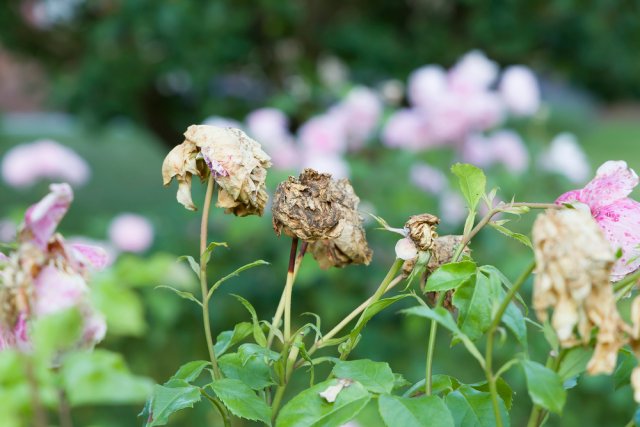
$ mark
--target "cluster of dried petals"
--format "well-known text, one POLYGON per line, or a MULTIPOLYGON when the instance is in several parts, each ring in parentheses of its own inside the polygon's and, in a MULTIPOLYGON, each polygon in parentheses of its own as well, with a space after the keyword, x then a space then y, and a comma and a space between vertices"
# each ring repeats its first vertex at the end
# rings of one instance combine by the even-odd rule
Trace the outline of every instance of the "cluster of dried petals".
POLYGON ((609 279, 615 258, 613 250, 595 221, 587 212, 574 209, 550 210, 538 216, 533 227, 533 241, 537 267, 534 285, 533 305, 539 319, 546 320, 548 308, 553 308, 552 324, 563 347, 570 347, 579 343, 588 343, 593 329, 598 328, 597 340, 595 352, 586 368, 590 374, 611 373, 615 367, 617 353, 625 342, 623 331, 626 326, 618 313, 614 294, 609 279))
POLYGON ((0 350, 10 347, 25 349, 29 347, 28 327, 32 319, 71 308, 77 308, 83 318, 83 335, 78 345, 91 346, 103 339, 106 332, 106 324, 102 315, 94 309, 91 303, 87 281, 90 268, 103 268, 107 260, 106 254, 101 248, 80 244, 68 244, 55 230, 68 208, 73 198, 72 189, 66 184, 53 184, 49 194, 26 211, 24 224, 18 235, 18 247, 3 263, 0 273, 0 350))
POLYGON ((191 125, 185 133, 185 141, 173 149, 164 160, 162 171, 164 185, 168 186, 175 177, 179 186, 177 196, 178 201, 190 210, 196 210, 191 195, 191 177, 196 176, 203 180, 211 173, 219 187, 217 206, 224 208, 226 212, 239 216, 245 216, 254 214, 262 215, 268 198, 265 186, 267 170, 271 165, 270 157, 261 149, 260 145, 239 129, 202 125, 191 125))
POLYGON ((405 224, 405 228, 408 233, 408 237, 410 238, 420 251, 431 251, 433 248, 438 235, 436 231, 436 228, 440 221, 439 218, 431 214, 425 213, 423 214, 411 216, 405 224))
POLYGON ((311 169, 305 169, 299 178, 291 177, 279 185, 276 191, 272 208, 274 229, 278 235, 284 233, 289 236, 299 238, 310 243, 309 250, 322 268, 334 267, 342 267, 349 264, 366 264, 370 262, 372 253, 368 246, 360 215, 357 210, 359 201, 348 179, 333 180, 329 174, 323 174, 311 169))
MULTIPOLYGON (((442 265, 452 262, 457 248, 462 243, 463 237, 462 235, 444 235, 435 238, 431 252, 431 255, 427 264, 426 273, 427 277, 442 265)), ((403 265, 403 274, 407 276, 409 275, 415 266, 416 258, 413 258, 405 261, 403 265)), ((465 255, 470 256, 470 249, 467 246, 462 253, 465 255)))

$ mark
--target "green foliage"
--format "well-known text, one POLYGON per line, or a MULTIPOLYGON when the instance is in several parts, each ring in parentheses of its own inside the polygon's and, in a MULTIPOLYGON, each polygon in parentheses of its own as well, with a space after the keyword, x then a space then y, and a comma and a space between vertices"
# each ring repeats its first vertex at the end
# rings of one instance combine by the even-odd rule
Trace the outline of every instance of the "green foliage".
POLYGON ((349 379, 359 382, 366 389, 373 393, 391 393, 395 384, 395 377, 391 369, 387 363, 383 362, 374 362, 370 360, 356 360, 354 361, 338 361, 333 369, 332 373, 335 377, 349 379))
POLYGON ((250 313, 252 321, 253 333, 254 340, 261 346, 266 347, 267 339, 260 325, 258 317, 255 309, 248 300, 238 295, 232 295, 239 301, 240 301, 247 311, 250 313))
POLYGON ((270 361, 262 357, 251 357, 245 360, 237 353, 229 353, 219 358, 219 365, 225 377, 242 381, 245 384, 254 390, 260 390, 275 384, 271 374, 270 365, 270 361))
MULTIPOLYGON (((450 393, 445 397, 445 401, 454 419, 454 425, 457 427, 495 427, 496 421, 491 400, 491 395, 486 392, 479 391, 467 385, 464 385, 450 393)), ((501 398, 499 400, 500 413, 504 427, 510 425, 508 413, 501 398)))
POLYGON ((178 370, 169 380, 182 380, 190 383, 196 380, 200 375, 205 368, 211 364, 210 362, 201 360, 195 360, 187 363, 181 366, 178 370))
POLYGON ((271 426, 271 409, 262 399, 258 398, 253 390, 240 380, 229 378, 226 379, 216 380, 209 385, 216 395, 233 414, 239 417, 251 420, 259 420, 271 426))
POLYGON ((240 322, 234 326, 234 330, 221 332, 218 336, 214 345, 214 351, 216 356, 218 357, 224 354, 228 349, 242 341, 253 333, 253 324, 248 322, 240 322))
POLYGON ((198 387, 191 385, 186 381, 182 380, 172 380, 166 384, 154 386, 152 395, 141 415, 145 421, 145 427, 150 427, 164 425, 168 422, 169 417, 176 412, 183 409, 192 407, 201 400, 201 393, 198 387))
POLYGON ((523 360, 522 364, 527 382, 527 390, 533 402, 538 405, 552 412, 559 413, 561 412, 566 400, 566 391, 563 386, 561 377, 555 372, 548 368, 536 362, 528 360, 523 360))
POLYGON ((435 427, 454 427, 454 422, 452 416, 444 402, 438 396, 427 396, 415 398, 406 398, 386 395, 382 395, 379 399, 378 405, 380 413, 387 427, 420 427, 429 425, 435 427))
POLYGON ((319 395, 328 388, 337 386, 340 380, 332 379, 320 383, 303 391, 289 401, 281 410, 276 421, 276 427, 337 427, 356 417, 372 398, 369 393, 360 383, 355 382, 344 388, 338 394, 336 400, 332 404, 319 395))
POLYGON ((458 287, 453 297, 453 305, 458 308, 458 315, 457 322, 460 329, 470 339, 474 341, 480 338, 488 329, 492 319, 491 306, 491 297, 488 278, 482 274, 477 274, 474 281, 468 280, 458 287))
POLYGON ((34 326, 33 337, 35 347, 39 356, 44 360, 53 357, 56 352, 70 349, 75 346, 81 337, 82 329, 82 319, 81 315, 77 309, 69 309, 60 312, 44 316, 38 319, 34 326))
POLYGON ((437 292, 455 289, 461 286, 475 275, 476 269, 476 265, 471 261, 462 261, 458 262, 445 264, 432 273, 427 280, 425 291, 437 291, 437 292))
POLYGON ((471 212, 475 212, 478 204, 485 192, 486 184, 486 176, 482 170, 472 165, 468 164, 456 163, 451 168, 452 173, 458 177, 459 185, 461 191, 467 203, 468 208, 471 212))

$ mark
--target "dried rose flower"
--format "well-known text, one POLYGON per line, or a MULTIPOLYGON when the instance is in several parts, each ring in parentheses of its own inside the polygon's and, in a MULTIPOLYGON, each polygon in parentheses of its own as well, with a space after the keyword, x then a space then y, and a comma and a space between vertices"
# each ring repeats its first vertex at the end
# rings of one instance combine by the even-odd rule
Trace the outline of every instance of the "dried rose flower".
POLYGON ((533 240, 537 269, 534 284, 533 305, 539 319, 547 320, 547 309, 553 308, 552 324, 563 347, 570 347, 580 342, 587 343, 590 339, 593 328, 598 327, 596 349, 587 367, 589 374, 611 373, 615 367, 617 352, 625 342, 622 331, 625 327, 617 310, 615 298, 609 279, 615 259, 613 250, 595 221, 588 213, 575 209, 551 210, 539 215, 533 226, 533 240))
POLYGON ((305 169, 298 179, 292 177, 279 185, 274 198, 273 209, 273 226, 278 236, 282 233, 310 242, 309 249, 322 268, 333 266, 340 267, 350 264, 369 264, 372 252, 368 247, 364 230, 362 226, 362 219, 357 211, 359 200, 347 179, 333 180, 329 174, 319 173, 312 169, 305 169))
POLYGON ((438 217, 427 213, 411 216, 405 224, 405 228, 408 232, 408 236, 414 243, 420 251, 430 251, 433 249, 437 236, 436 228, 440 221, 438 217))
POLYGON ((266 170, 271 166, 270 157, 261 149, 260 144, 250 138, 241 130, 233 128, 223 128, 206 125, 191 125, 185 133, 186 140, 171 151, 166 157, 162 168, 163 182, 166 187, 175 176, 179 186, 177 200, 189 210, 196 210, 191 197, 191 180, 194 175, 204 180, 211 173, 219 187, 217 206, 224 208, 226 212, 239 216, 245 216, 253 214, 262 215, 268 197, 265 186, 266 170))

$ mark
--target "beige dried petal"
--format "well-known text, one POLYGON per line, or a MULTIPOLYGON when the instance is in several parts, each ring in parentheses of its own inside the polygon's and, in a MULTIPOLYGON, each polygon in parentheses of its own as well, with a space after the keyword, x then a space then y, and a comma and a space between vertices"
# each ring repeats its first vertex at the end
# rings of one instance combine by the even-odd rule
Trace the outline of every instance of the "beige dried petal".
POLYGON ((630 378, 632 387, 634 391, 634 400, 638 403, 640 403, 640 367, 635 367, 633 370, 630 378))
POLYGON ((323 391, 318 394, 323 398, 329 403, 334 403, 338 396, 341 391, 345 388, 350 386, 354 382, 349 379, 338 379, 337 383, 333 385, 328 387, 323 391))
POLYGON ((436 228, 439 222, 439 218, 426 212, 425 214, 415 215, 409 218, 409 219, 405 224, 405 228, 408 232, 408 236, 415 243, 419 250, 424 251, 429 251, 433 249, 437 235, 436 228))
POLYGON ((205 125, 191 125, 185 133, 185 137, 199 149, 216 182, 220 186, 217 206, 224 208, 227 213, 232 213, 238 216, 244 216, 253 214, 262 215, 268 198, 265 183, 267 173, 266 169, 271 166, 270 157, 261 149, 260 144, 249 137, 239 129, 231 128, 223 128, 205 125))
POLYGON ((197 210, 192 201, 191 194, 191 177, 195 175, 203 179, 205 171, 202 167, 199 167, 197 159, 198 151, 197 147, 191 141, 185 141, 173 148, 165 158, 163 162, 162 169, 163 185, 168 186, 175 177, 179 185, 177 196, 178 201, 190 210, 197 210))

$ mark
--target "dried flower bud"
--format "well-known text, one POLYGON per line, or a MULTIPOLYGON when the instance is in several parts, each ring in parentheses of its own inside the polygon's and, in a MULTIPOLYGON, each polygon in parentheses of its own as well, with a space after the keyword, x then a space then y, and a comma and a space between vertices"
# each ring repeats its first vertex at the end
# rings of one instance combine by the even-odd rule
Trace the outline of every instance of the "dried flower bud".
POLYGON ((178 201, 188 209, 196 210, 191 198, 191 180, 193 175, 205 179, 210 170, 219 186, 217 207, 225 208, 226 213, 232 213, 238 216, 244 216, 253 214, 262 215, 268 197, 265 186, 266 169, 271 166, 270 157, 261 149, 259 144, 239 129, 218 127, 205 125, 191 125, 185 133, 186 141, 173 149, 165 159, 162 170, 164 185, 168 185, 175 176, 179 184, 178 201))
POLYGON ((411 216, 405 224, 405 228, 408 232, 408 236, 415 244, 420 251, 428 251, 432 250, 437 236, 436 228, 439 222, 439 217, 426 213, 423 214, 411 216))
POLYGON ((273 219, 273 228, 278 236, 283 232, 288 236, 296 237, 309 242, 319 240, 338 238, 342 230, 340 203, 346 198, 335 190, 335 183, 329 174, 319 173, 312 169, 305 169, 298 178, 290 177, 279 185, 276 190, 272 207, 273 219))
POLYGON ((533 304, 538 317, 544 321, 547 317, 547 308, 554 308, 552 324, 563 347, 571 347, 580 341, 588 343, 593 328, 598 327, 597 342, 595 352, 587 367, 590 374, 611 373, 615 367, 617 352, 625 341, 622 331, 625 327, 618 313, 612 288, 609 281, 611 270, 615 259, 613 251, 599 227, 590 214, 574 209, 559 210, 550 210, 538 216, 533 227, 533 239, 537 270, 534 285, 533 304))
MULTIPOLYGON (((463 236, 459 235, 446 235, 444 236, 439 236, 435 239, 431 256, 427 264, 426 274, 429 275, 438 268, 443 265, 453 261, 453 257, 458 246, 461 244, 463 236)), ((407 277, 411 272, 415 265, 415 260, 407 260, 403 265, 403 272, 407 277)), ((470 250, 467 245, 462 253, 465 255, 470 256, 470 250)))

